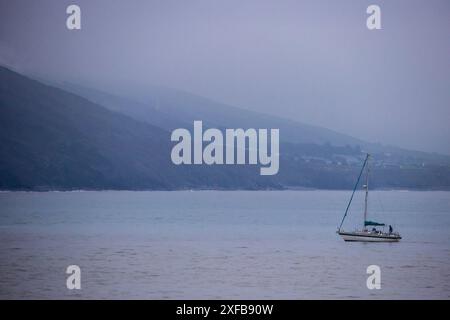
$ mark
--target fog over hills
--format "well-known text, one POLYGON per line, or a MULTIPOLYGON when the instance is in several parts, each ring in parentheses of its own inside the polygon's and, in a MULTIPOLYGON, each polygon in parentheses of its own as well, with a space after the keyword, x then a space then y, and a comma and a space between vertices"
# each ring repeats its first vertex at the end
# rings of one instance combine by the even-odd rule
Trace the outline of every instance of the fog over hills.
MULTIPOLYGON (((371 143, 360 139, 325 128, 252 111, 228 105, 176 89, 148 85, 145 97, 123 97, 113 94, 71 83, 55 83, 53 85, 84 97, 109 109, 169 130, 181 127, 191 129, 194 120, 202 120, 205 127, 230 128, 279 128, 282 133, 279 138, 281 142, 297 144, 329 144, 335 146, 354 146, 361 147, 365 152, 387 154, 410 158, 421 163, 424 161, 435 164, 447 164, 450 160, 450 156, 441 154, 410 150, 394 146, 371 143)), ((349 122, 354 121, 349 117, 349 122)))
MULTIPOLYGON (((68 81, 145 103, 155 99, 148 84, 183 90, 221 103, 333 130, 364 141, 450 155, 450 89, 450 42, 447 37, 450 26, 450 2, 446 0, 423 1, 413 0, 380 1, 382 28, 374 31, 367 28, 367 7, 374 3, 358 0, 333 1, 301 0, 275 1, 246 0, 208 1, 204 0, 176 1, 135 0, 132 5, 125 1, 96 0, 77 0, 82 12, 82 30, 68 30, 66 22, 67 1, 37 0, 0 1, 0 64, 12 66, 24 74, 34 74, 47 80, 68 81)), ((157 90, 161 100, 174 101, 177 113, 187 109, 178 107, 182 94, 173 95, 173 89, 167 89, 168 98, 163 90, 157 90)))
POLYGON ((167 129, 171 130, 181 127, 191 128, 194 120, 202 120, 205 127, 228 128, 279 128, 282 132, 281 141, 295 143, 314 143, 321 144, 328 143, 341 146, 350 145, 363 145, 363 141, 344 134, 338 133, 328 129, 301 123, 281 118, 227 105, 193 94, 174 89, 154 86, 148 86, 146 97, 134 98, 135 97, 125 98, 78 85, 67 83, 57 84, 57 86, 86 98, 110 109, 167 129))
POLYGON ((118 189, 141 190, 208 189, 272 189, 297 188, 348 189, 352 187, 366 151, 373 152, 373 177, 371 186, 375 188, 450 189, 450 157, 371 144, 330 130, 236 108, 178 90, 156 87, 150 87, 145 98, 122 97, 77 85, 65 83, 56 86, 41 83, 2 67, 0 73, 0 189, 29 190, 118 189), (280 128, 280 172, 273 176, 259 176, 259 166, 187 165, 176 166, 171 162, 170 151, 174 143, 170 141, 170 131, 181 126, 192 130, 193 120, 204 120, 205 127, 230 128, 280 128))

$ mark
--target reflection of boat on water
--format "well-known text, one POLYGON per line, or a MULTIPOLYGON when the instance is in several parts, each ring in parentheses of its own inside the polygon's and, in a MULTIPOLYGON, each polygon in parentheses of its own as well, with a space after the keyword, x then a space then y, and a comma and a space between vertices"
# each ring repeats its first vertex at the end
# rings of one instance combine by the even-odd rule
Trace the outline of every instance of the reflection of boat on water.
POLYGON ((370 155, 367 153, 363 166, 359 175, 348 204, 346 210, 339 227, 337 233, 346 241, 378 242, 395 242, 400 241, 401 237, 398 232, 393 232, 392 228, 389 224, 389 232, 382 231, 376 229, 377 226, 384 227, 386 224, 367 220, 368 197, 369 167, 369 159, 370 155), (342 225, 346 217, 354 195, 362 175, 366 168, 366 184, 364 185, 365 191, 364 225, 362 230, 358 230, 350 232, 342 230, 342 225), (367 227, 371 227, 370 231, 367 227))

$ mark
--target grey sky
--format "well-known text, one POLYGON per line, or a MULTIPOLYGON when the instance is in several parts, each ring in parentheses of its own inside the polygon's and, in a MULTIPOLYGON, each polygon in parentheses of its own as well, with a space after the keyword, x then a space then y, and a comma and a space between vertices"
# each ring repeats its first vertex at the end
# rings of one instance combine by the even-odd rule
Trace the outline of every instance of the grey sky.
POLYGON ((0 63, 9 65, 21 71, 59 80, 66 80, 126 94, 138 89, 144 91, 147 84, 159 84, 181 89, 234 105, 326 127, 370 141, 450 154, 450 1, 383 1, 379 0, 331 1, 244 0, 164 1, 10 1, 0 0, 0 63), (65 26, 65 8, 72 3, 80 5, 82 12, 82 31, 68 31, 65 26), (366 9, 369 4, 378 4, 382 11, 382 30, 370 31, 366 28, 366 9))

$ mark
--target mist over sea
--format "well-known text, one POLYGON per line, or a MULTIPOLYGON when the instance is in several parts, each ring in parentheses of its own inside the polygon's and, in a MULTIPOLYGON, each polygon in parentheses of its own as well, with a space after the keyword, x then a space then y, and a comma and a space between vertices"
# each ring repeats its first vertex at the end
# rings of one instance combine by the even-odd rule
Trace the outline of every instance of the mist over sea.
MULTIPOLYGON (((393 225, 403 238, 399 243, 346 243, 335 233, 350 196, 350 191, 212 191, 132 192, 118 191, 84 192, 0 192, 0 298, 5 299, 83 299, 94 298, 129 299, 133 298, 154 299, 343 299, 347 298, 376 299, 450 299, 450 192, 372 191, 369 196, 369 219, 393 225), (81 290, 67 290, 65 269, 70 265, 78 265, 81 269, 81 290), (373 264, 381 267, 381 290, 369 290, 366 286, 366 267, 373 264)), ((362 225, 363 193, 358 191, 344 226, 344 230, 352 230, 362 225)))

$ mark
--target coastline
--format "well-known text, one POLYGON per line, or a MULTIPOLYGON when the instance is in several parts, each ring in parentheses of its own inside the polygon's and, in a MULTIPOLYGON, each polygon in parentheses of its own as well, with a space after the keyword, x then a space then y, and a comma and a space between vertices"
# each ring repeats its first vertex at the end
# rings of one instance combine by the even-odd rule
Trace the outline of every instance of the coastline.
MULTIPOLYGON (((275 192, 298 191, 350 191, 353 189, 326 189, 294 187, 296 188, 287 187, 278 189, 273 188, 263 189, 224 189, 202 188, 188 189, 184 188, 176 189, 56 189, 34 190, 24 189, 0 190, 0 194, 3 193, 70 193, 93 192, 206 192, 210 191, 229 192, 236 192, 240 191, 245 192, 259 192, 264 191, 275 192)), ((429 189, 415 188, 378 188, 370 189, 373 191, 394 192, 450 192, 450 187, 446 188, 435 188, 429 189)))

